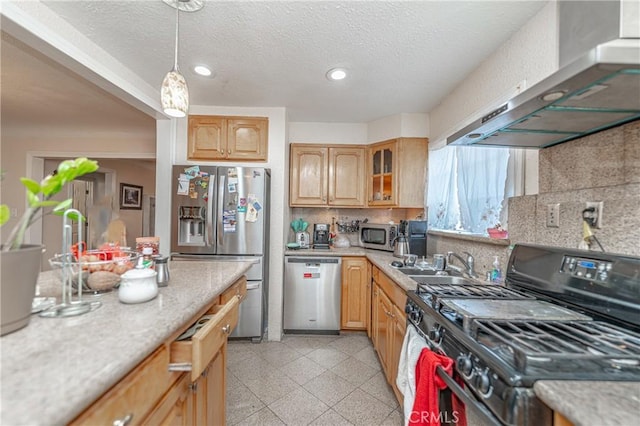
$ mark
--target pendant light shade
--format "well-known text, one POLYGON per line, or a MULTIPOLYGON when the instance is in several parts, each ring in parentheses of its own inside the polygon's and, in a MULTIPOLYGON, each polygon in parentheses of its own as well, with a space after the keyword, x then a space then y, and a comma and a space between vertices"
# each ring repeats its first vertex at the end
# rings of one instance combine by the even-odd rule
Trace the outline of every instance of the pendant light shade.
POLYGON ((167 73, 162 83, 161 92, 161 102, 164 113, 172 117, 181 118, 186 116, 189 108, 189 98, 188 87, 185 79, 176 68, 167 73))
POLYGON ((161 90, 161 101, 163 112, 172 117, 180 118, 184 117, 188 114, 189 104, 189 96, 187 83, 183 75, 179 73, 178 62, 179 21, 179 14, 180 10, 191 12, 199 11, 205 4, 200 0, 162 0, 167 4, 176 9, 175 55, 173 69, 166 74, 162 83, 161 90))

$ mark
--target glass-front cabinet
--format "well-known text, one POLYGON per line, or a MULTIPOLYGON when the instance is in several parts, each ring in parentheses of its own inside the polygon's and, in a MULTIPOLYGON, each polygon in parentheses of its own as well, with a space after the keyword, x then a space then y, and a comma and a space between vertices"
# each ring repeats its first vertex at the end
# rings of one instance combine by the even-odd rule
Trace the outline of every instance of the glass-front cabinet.
POLYGON ((396 141, 391 142, 386 142, 369 146, 369 165, 370 169, 368 189, 368 204, 371 206, 379 206, 394 205, 397 203, 395 199, 395 178, 396 158, 395 154, 397 145, 396 141))

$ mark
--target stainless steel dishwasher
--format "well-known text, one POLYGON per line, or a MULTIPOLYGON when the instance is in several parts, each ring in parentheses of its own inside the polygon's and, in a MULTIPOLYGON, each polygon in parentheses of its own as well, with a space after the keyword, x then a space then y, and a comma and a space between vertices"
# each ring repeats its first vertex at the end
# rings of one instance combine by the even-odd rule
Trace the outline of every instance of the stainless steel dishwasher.
POLYGON ((336 334, 340 331, 341 293, 341 257, 300 257, 286 256, 285 261, 284 294, 284 315, 283 328, 285 333, 307 333, 318 334, 325 333, 336 334))

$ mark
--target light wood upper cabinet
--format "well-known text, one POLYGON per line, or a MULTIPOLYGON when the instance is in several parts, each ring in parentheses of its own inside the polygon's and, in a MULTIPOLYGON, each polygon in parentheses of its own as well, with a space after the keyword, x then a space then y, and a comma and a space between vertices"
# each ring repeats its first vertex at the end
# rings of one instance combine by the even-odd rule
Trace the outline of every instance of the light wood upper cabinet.
POLYGON ((342 257, 342 281, 341 304, 341 329, 350 330, 366 330, 368 323, 368 319, 371 308, 368 296, 369 278, 368 267, 368 262, 366 258, 356 258, 342 257))
POLYGON ((365 146, 331 146, 312 144, 292 144, 290 160, 290 206, 320 206, 365 207, 365 183, 363 179, 365 168, 365 146))
POLYGON ((187 160, 196 160, 223 161, 229 160, 240 161, 267 161, 268 151, 268 118, 260 117, 235 117, 191 115, 189 119, 187 160))
POLYGON ((365 147, 329 147, 329 205, 335 206, 361 207, 365 206, 365 182, 363 178, 365 174, 365 147))
POLYGON ((327 205, 328 178, 328 148, 318 145, 291 145, 290 190, 290 205, 295 206, 323 206, 327 205))
POLYGON ((428 140, 424 138, 399 138, 370 145, 368 149, 368 168, 367 199, 369 207, 386 207, 423 208, 425 204, 424 195, 424 187, 426 179, 428 152, 428 140))
POLYGON ((268 118, 229 118, 227 121, 227 159, 231 160, 254 161, 267 161, 268 143, 268 118))
POLYGON ((227 142, 227 135, 226 118, 215 116, 189 116, 188 143, 187 159, 192 160, 215 160, 224 159, 227 142))

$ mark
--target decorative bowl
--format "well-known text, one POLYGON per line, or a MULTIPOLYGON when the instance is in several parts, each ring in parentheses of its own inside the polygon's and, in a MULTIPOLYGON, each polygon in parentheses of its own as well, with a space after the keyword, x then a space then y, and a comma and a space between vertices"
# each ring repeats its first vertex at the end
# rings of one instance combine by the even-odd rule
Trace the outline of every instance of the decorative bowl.
POLYGON ((491 228, 487 228, 487 232, 488 232, 490 238, 497 239, 505 239, 508 237, 508 233, 506 230, 502 229, 491 228))
POLYGON ((50 265, 55 269, 59 269, 61 274, 61 278, 64 278, 64 269, 68 268, 72 275, 72 287, 77 289, 79 278, 81 278, 83 292, 90 293, 101 293, 111 291, 120 281, 120 276, 134 267, 139 254, 134 251, 121 249, 113 252, 102 250, 90 250, 83 252, 79 259, 70 253, 64 254, 57 254, 49 260, 50 265))

